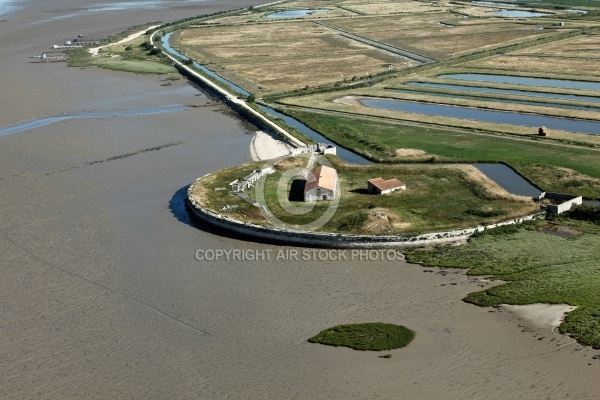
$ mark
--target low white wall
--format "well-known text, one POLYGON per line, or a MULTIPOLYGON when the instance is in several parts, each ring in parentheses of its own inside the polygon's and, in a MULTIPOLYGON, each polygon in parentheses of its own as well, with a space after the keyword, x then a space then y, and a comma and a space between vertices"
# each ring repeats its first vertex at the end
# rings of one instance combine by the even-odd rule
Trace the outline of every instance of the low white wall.
POLYGON ((558 205, 551 205, 547 206, 548 211, 555 214, 560 214, 564 212, 568 211, 575 205, 579 205, 583 204, 583 198, 580 196, 573 198, 558 205))

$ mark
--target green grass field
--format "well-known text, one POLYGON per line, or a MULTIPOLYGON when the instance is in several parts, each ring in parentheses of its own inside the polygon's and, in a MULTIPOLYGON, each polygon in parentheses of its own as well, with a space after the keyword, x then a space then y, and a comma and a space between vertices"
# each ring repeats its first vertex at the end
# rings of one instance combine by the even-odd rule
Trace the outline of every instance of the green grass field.
POLYGON ((565 238, 537 231, 538 226, 534 225, 519 229, 514 233, 504 233, 500 235, 487 234, 471 239, 467 245, 456 247, 444 247, 431 250, 414 250, 406 252, 407 260, 428 266, 462 268, 469 268, 468 275, 485 275, 508 283, 468 295, 464 300, 482 306, 490 306, 500 304, 532 304, 536 303, 567 304, 579 307, 567 316, 565 321, 560 327, 561 332, 570 334, 582 344, 600 348, 600 249, 600 226, 591 222, 578 221, 562 217, 553 222, 583 232, 580 236, 565 238))
POLYGON ((147 44, 148 36, 143 35, 138 38, 126 43, 119 45, 114 45, 101 49, 98 56, 92 56, 87 49, 82 49, 71 54, 68 61, 70 66, 77 67, 97 67, 111 70, 147 74, 156 74, 160 75, 164 74, 177 73, 177 70, 166 62, 163 54, 151 54, 147 44))
POLYGON ((288 110, 289 114, 343 147, 355 149, 359 153, 372 159, 387 162, 403 162, 402 157, 396 156, 395 149, 419 149, 426 153, 420 161, 441 161, 484 162, 501 161, 507 162, 530 180, 546 190, 580 194, 592 198, 600 197, 600 164, 598 160, 600 153, 597 149, 575 146, 570 146, 533 139, 523 139, 498 135, 481 135, 470 132, 460 132, 417 125, 397 124, 357 117, 350 117, 294 110, 288 110))

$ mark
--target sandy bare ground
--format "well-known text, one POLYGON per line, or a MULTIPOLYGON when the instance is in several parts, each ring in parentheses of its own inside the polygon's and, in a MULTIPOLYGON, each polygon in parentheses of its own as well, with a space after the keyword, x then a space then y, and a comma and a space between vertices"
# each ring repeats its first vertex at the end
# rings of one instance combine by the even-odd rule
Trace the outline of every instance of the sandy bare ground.
POLYGON ((115 45, 126 43, 135 39, 143 35, 146 31, 151 30, 161 25, 153 25, 143 30, 133 33, 125 38, 114 43, 112 43, 105 45, 93 48, 88 49, 88 52, 92 54, 93 56, 97 56, 100 50, 103 48, 115 45))
POLYGON ((263 131, 257 131, 252 140, 250 147, 251 158, 255 161, 260 161, 280 157, 289 154, 291 146, 263 131))
POLYGON ((541 329, 552 330, 561 324, 566 314, 572 312, 576 307, 563 304, 542 304, 520 305, 511 305, 503 304, 502 308, 513 313, 524 320, 528 322, 533 326, 541 329))
MULTIPOLYGON (((522 319, 507 310, 481 308, 462 302, 464 295, 492 284, 455 270, 438 270, 380 258, 367 262, 350 258, 337 261, 323 253, 301 258, 303 249, 256 244, 212 234, 191 224, 182 203, 186 187, 199 176, 250 160, 251 129, 234 118, 202 106, 175 113, 116 118, 70 120, 0 138, 0 355, 0 399, 362 399, 595 399, 600 391, 600 361, 591 358, 599 352, 578 346, 572 339, 540 328, 522 328, 522 319), (310 344, 305 339, 336 323, 380 321, 405 325, 418 332, 415 340, 406 348, 390 352, 392 359, 382 359, 376 354, 310 344), (199 261, 194 257, 198 249, 239 250, 271 256, 266 260, 199 261)), ((0 96, 0 126, 79 111, 185 104, 198 93, 181 80, 163 88, 160 77, 124 74, 94 69, 66 68, 64 64, 28 62, 30 55, 41 47, 76 34, 112 34, 147 21, 170 20, 259 2, 226 0, 198 2, 173 2, 171 8, 150 8, 107 14, 89 14, 56 21, 68 8, 95 5, 91 0, 41 0, 29 2, 27 8, 1 17, 0 91, 10 95, 0 96)))
POLYGON ((348 105, 359 106, 363 105, 360 102, 360 98, 356 96, 348 95, 349 96, 345 96, 333 100, 334 103, 338 103, 348 105))

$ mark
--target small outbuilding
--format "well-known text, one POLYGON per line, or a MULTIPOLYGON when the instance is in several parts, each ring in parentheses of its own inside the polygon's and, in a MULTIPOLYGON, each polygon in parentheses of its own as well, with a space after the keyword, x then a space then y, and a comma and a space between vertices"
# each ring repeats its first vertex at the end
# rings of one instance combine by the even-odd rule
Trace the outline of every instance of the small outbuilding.
POLYGON ((541 126, 538 130, 538 136, 548 136, 549 133, 547 128, 545 126, 541 126))
POLYGON ((304 192, 304 201, 307 202, 321 200, 334 200, 336 195, 337 178, 337 171, 333 168, 323 165, 322 165, 312 171, 308 174, 305 185, 304 192))
POLYGON ((380 177, 374 178, 367 181, 368 189, 369 193, 380 194, 387 194, 399 190, 406 190, 406 185, 402 182, 395 178, 387 180, 385 180, 380 177))

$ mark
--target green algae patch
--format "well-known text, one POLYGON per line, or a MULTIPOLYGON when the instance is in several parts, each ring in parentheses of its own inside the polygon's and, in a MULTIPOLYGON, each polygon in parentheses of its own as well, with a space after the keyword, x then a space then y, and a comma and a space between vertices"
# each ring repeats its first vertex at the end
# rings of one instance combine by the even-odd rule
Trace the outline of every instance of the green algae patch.
POLYGON ((415 332, 403 326, 384 323, 362 323, 358 324, 339 325, 322 331, 315 336, 307 340, 310 342, 333 346, 342 346, 351 348, 356 350, 377 351, 391 350, 407 346, 415 338, 415 332))

